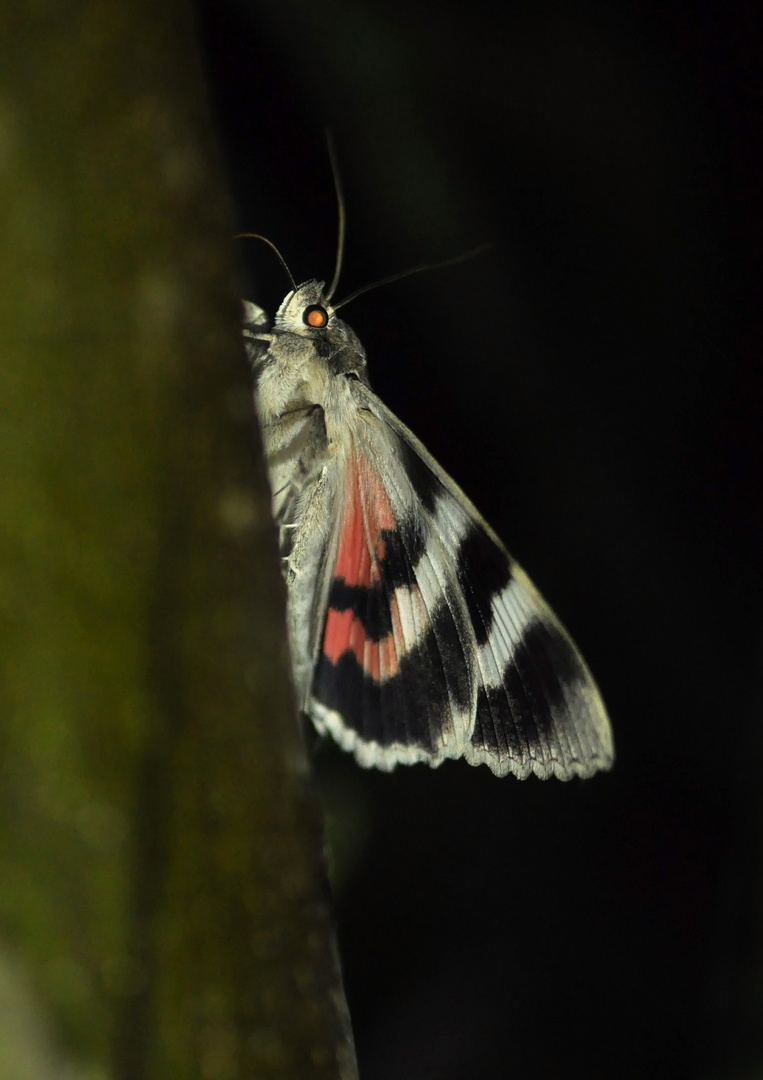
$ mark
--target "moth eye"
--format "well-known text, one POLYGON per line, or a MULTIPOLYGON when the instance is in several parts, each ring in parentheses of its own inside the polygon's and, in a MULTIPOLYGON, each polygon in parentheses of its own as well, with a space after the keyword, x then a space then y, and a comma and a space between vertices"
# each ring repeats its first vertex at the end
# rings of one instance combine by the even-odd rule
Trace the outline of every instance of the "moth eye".
POLYGON ((303 320, 306 325, 315 328, 321 328, 326 326, 329 318, 326 309, 318 305, 307 307, 303 314, 303 320))

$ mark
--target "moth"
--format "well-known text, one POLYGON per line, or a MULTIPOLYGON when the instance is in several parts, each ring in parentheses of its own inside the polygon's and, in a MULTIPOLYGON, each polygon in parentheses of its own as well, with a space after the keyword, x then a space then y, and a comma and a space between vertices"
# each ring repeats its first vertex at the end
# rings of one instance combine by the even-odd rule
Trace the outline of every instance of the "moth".
POLYGON ((463 757, 470 765, 486 764, 497 776, 586 777, 612 766, 614 754, 610 724, 598 688, 570 636, 485 520, 414 435, 378 398, 369 385, 365 348, 332 303, 341 264, 341 248, 332 285, 311 279, 297 286, 273 244, 293 284, 270 325, 262 309, 245 301, 243 336, 254 374, 256 410, 262 433, 288 596, 288 625, 294 683, 299 706, 321 733, 328 733, 363 766, 386 770, 420 761, 438 767, 444 760, 463 757))

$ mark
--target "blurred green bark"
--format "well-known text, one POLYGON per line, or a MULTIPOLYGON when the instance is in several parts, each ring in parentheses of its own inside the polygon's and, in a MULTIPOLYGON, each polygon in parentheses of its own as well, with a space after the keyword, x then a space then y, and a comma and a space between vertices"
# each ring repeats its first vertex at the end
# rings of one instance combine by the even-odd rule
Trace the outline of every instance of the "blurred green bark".
POLYGON ((255 459, 249 380, 238 338, 239 313, 230 258, 230 233, 189 14, 181 0, 164 4, 35 0, 0 12, 0 246, 2 250, 0 405, 0 1007, 0 1069, 5 1078, 52 1075, 132 1080, 352 1077, 354 1064, 324 885, 320 827, 289 692, 281 584, 262 465, 255 459))

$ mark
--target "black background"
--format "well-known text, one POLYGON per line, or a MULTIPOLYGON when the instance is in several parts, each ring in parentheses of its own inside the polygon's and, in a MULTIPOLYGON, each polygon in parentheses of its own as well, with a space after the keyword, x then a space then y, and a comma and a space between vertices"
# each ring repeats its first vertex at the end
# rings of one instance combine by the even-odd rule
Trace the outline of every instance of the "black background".
MULTIPOLYGON (((412 427, 493 524, 568 625, 599 681, 612 716, 618 756, 614 772, 583 784, 504 780, 457 762, 375 775, 325 744, 316 753, 333 838, 338 926, 362 1079, 490 1080, 506 1077, 749 1077, 763 1069, 763 966, 761 952, 761 614, 763 610, 760 261, 763 206, 761 16, 754 8, 621 2, 462 4, 424 0, 264 0, 260 3, 208 1, 200 6, 200 34, 240 229, 264 233, 279 246, 297 281, 332 276, 337 214, 323 127, 333 127, 350 223, 340 298, 378 277, 492 241, 488 254, 372 292, 342 312, 365 344, 375 391, 412 427)), ((272 312, 289 285, 267 247, 241 243, 247 293, 272 312)))

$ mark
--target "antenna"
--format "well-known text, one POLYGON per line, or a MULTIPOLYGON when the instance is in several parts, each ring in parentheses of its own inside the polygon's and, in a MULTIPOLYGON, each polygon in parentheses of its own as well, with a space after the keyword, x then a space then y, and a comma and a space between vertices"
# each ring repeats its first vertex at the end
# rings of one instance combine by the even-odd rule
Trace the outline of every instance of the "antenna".
POLYGON ((344 252, 346 228, 346 216, 344 199, 332 131, 327 128, 326 133, 327 144, 334 184, 338 210, 338 234, 336 260, 334 274, 329 288, 325 295, 326 300, 330 301, 336 290, 341 274, 344 252))
POLYGON ((384 286, 410 276, 432 269, 439 269, 454 265, 479 255, 495 246, 493 242, 485 242, 467 252, 439 261, 424 263, 373 282, 358 289, 345 298, 341 303, 334 305, 334 309, 338 310, 359 296, 373 289, 384 286))
POLYGON ((266 237, 260 234, 252 233, 243 233, 241 234, 236 234, 235 239, 249 238, 262 241, 274 252, 286 273, 292 286, 292 290, 296 291, 297 287, 296 283, 284 258, 274 243, 266 237))

